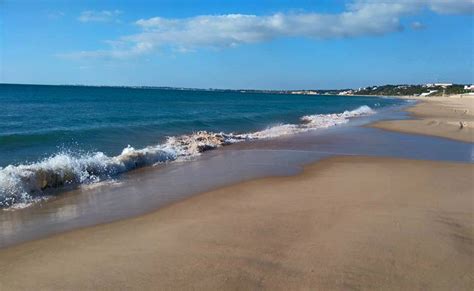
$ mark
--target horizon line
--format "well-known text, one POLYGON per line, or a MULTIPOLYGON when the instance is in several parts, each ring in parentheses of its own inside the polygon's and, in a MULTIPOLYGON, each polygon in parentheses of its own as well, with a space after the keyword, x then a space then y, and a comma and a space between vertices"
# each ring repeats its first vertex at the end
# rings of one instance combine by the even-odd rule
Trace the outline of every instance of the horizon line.
MULTIPOLYGON (((410 83, 391 84, 389 83, 381 85, 371 85, 363 87, 348 87, 336 89, 335 88, 329 89, 317 89, 313 88, 307 89, 266 89, 244 88, 233 89, 229 88, 215 88, 211 87, 207 88, 193 87, 164 86, 150 85, 103 85, 81 84, 51 84, 29 83, 16 83, 0 82, 0 85, 21 85, 44 86, 66 86, 89 87, 100 87, 123 88, 146 89, 169 89, 184 90, 207 91, 259 91, 282 92, 305 91, 340 91, 357 89, 364 88, 387 86, 417 86, 429 84, 438 84, 444 82, 422 83, 416 83, 408 84, 410 83)), ((451 85, 471 85, 471 83, 460 83, 452 82, 451 85)))

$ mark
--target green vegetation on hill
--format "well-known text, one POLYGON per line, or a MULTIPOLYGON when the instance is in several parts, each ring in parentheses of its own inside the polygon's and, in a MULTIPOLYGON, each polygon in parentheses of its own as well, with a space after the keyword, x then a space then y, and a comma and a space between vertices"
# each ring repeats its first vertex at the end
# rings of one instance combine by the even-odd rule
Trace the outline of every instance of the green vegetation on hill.
POLYGON ((468 93, 469 91, 464 89, 464 85, 455 85, 448 87, 445 89, 445 93, 446 95, 461 94, 468 93))
POLYGON ((419 95, 429 93, 431 92, 430 96, 437 96, 459 94, 468 93, 469 91, 464 89, 464 85, 456 84, 452 84, 454 85, 444 87, 440 86, 414 85, 394 85, 374 86, 361 89, 357 90, 354 90, 354 94, 361 95, 387 95, 394 96, 415 95, 419 95))

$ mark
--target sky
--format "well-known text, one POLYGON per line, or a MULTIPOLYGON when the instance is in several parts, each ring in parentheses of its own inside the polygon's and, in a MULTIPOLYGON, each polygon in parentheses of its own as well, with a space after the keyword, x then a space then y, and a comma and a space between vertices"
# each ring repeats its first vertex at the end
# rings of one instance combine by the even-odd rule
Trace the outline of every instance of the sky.
POLYGON ((203 88, 260 89, 331 89, 354 88, 386 84, 414 84, 440 82, 474 83, 474 0, 292 0, 225 0, 92 1, 56 0, 0 0, 0 83, 113 85, 122 86, 161 86, 203 88))

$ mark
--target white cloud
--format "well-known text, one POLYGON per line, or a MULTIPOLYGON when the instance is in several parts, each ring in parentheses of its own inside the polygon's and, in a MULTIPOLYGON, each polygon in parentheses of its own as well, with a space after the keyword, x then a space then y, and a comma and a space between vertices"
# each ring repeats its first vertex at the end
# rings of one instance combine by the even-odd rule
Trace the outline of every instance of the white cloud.
POLYGON ((79 21, 84 22, 108 22, 117 21, 117 17, 122 13, 120 10, 107 10, 99 11, 90 10, 86 11, 83 11, 78 18, 79 21))
POLYGON ((188 18, 174 19, 155 17, 136 21, 135 25, 140 28, 140 32, 134 35, 124 36, 117 40, 108 42, 112 46, 107 50, 78 52, 62 55, 68 57, 78 58, 89 57, 100 57, 123 58, 149 53, 159 48, 170 47, 178 51, 190 51, 203 47, 231 47, 239 45, 266 41, 278 38, 293 37, 302 37, 316 39, 342 38, 381 35, 402 30, 401 18, 406 15, 417 13, 424 8, 440 14, 457 13, 473 14, 474 0, 394 0, 390 1, 357 0, 347 5, 345 12, 334 14, 308 13, 280 13, 264 16, 237 14, 215 15, 204 15, 188 18))

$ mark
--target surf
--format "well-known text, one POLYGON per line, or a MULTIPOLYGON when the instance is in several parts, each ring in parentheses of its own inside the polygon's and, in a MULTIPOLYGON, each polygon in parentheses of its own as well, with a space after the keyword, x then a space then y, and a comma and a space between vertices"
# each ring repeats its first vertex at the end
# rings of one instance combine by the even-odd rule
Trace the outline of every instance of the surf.
POLYGON ((164 143, 137 149, 127 145, 118 156, 108 156, 102 152, 95 152, 80 154, 64 151, 59 152, 38 162, 26 164, 10 165, 0 169, 0 207, 4 208, 31 203, 44 198, 50 189, 58 189, 69 186, 89 185, 95 183, 112 179, 123 173, 142 167, 179 161, 189 160, 207 151, 228 145, 245 141, 274 138, 282 136, 296 134, 313 130, 331 127, 347 123, 352 118, 370 115, 376 113, 373 109, 365 105, 353 110, 340 113, 307 115, 300 117, 300 124, 281 124, 259 131, 247 133, 231 133, 200 131, 189 134, 168 137, 164 143))

